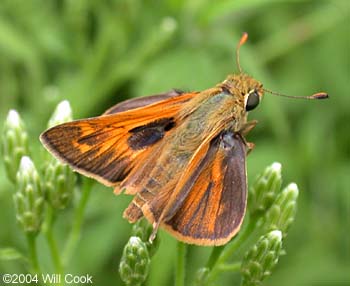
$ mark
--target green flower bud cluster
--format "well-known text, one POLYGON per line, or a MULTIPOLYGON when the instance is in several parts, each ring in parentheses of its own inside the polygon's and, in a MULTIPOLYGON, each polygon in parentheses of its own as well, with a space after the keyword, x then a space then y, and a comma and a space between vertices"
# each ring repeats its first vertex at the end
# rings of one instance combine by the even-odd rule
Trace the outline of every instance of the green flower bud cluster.
POLYGON ((140 285, 146 280, 149 270, 150 258, 146 243, 142 241, 139 237, 135 236, 131 236, 128 242, 124 248, 123 254, 120 262, 119 269, 120 276, 126 285, 130 285, 135 286, 140 285))
POLYGON ((284 237, 286 236, 289 228, 294 221, 296 213, 298 193, 299 193, 297 185, 295 183, 291 183, 281 192, 277 196, 275 201, 268 211, 266 213, 262 220, 262 222, 266 231, 269 231, 277 229, 281 230, 284 237))
POLYGON ((277 264, 279 256, 282 252, 282 237, 285 237, 290 226, 294 220, 296 212, 298 189, 297 185, 294 183, 289 184, 286 188, 280 191, 282 181, 281 174, 281 165, 277 162, 266 168, 264 172, 260 175, 254 183, 250 191, 250 213, 252 217, 257 223, 259 231, 267 234, 260 237, 256 244, 246 253, 241 266, 242 278, 242 286, 251 285, 261 285, 262 280, 271 274, 272 268, 277 264))
POLYGON ((260 175, 254 183, 250 195, 250 203, 253 205, 249 205, 250 213, 257 218, 259 218, 258 225, 262 227, 265 232, 277 229, 282 231, 283 237, 285 237, 290 226, 294 220, 297 206, 298 188, 296 184, 294 183, 289 184, 286 188, 281 191, 280 190, 282 180, 281 177, 281 165, 278 163, 273 163, 272 165, 266 168, 264 172, 260 175))
POLYGON ((248 198, 249 202, 248 203, 250 212, 252 216, 255 216, 266 212, 270 207, 274 201, 277 195, 280 190, 282 181, 281 174, 281 164, 276 162, 271 165, 272 166, 267 167, 261 175, 256 179, 251 188, 248 198))
POLYGON ((2 138, 2 151, 4 158, 5 169, 7 173, 8 178, 14 183, 16 182, 16 175, 22 156, 29 154, 28 147, 28 136, 23 123, 18 113, 14 110, 10 110, 4 124, 4 132, 2 138))
POLYGON ((281 253, 282 245, 282 234, 280 230, 275 230, 270 232, 266 235, 261 237, 258 241, 245 255, 243 259, 241 267, 242 279, 242 286, 254 286, 261 285, 261 283, 266 277, 270 275, 273 268, 277 263, 281 253))
POLYGON ((49 203, 56 209, 62 209, 66 208, 71 201, 76 180, 75 174, 70 170, 68 166, 60 163, 60 162, 53 158, 48 165, 45 171, 44 178, 44 182, 43 186, 49 203))
POLYGON ((20 224, 25 232, 30 233, 35 233, 39 232, 42 222, 43 216, 44 202, 44 198, 41 187, 38 173, 33 163, 29 157, 23 156, 20 162, 19 169, 17 173, 17 187, 18 189, 14 196, 14 200, 16 209, 16 216, 17 220, 20 224))
MULTIPOLYGON (((10 110, 6 119, 4 126, 4 133, 2 137, 2 146, 6 171, 9 179, 17 184, 18 189, 14 197, 17 214, 17 219, 25 231, 35 233, 39 231, 42 223, 42 215, 45 203, 43 199, 47 198, 49 202, 54 208, 59 209, 66 207, 71 200, 76 177, 72 171, 67 166, 62 164, 51 156, 47 155, 44 165, 44 175, 41 183, 38 173, 32 161, 28 156, 28 136, 23 123, 18 113, 14 110, 10 110)), ((72 112, 68 101, 62 101, 58 105, 49 122, 49 127, 72 120, 72 112)))

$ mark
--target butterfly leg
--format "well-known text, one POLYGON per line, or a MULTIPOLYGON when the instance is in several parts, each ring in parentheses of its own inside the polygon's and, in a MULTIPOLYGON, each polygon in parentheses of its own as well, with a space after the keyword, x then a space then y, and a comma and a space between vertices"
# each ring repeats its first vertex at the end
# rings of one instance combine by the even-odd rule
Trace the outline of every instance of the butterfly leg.
POLYGON ((155 222, 152 224, 153 228, 153 230, 149 238, 149 243, 150 241, 151 245, 156 237, 157 233, 160 223, 160 221, 156 221, 158 222, 155 222))
POLYGON ((241 129, 240 131, 239 129, 239 133, 244 137, 246 135, 257 125, 258 121, 257 120, 253 120, 251 121, 250 121, 246 123, 245 124, 241 129))
POLYGON ((257 120, 253 120, 248 122, 239 130, 239 133, 244 142, 247 147, 247 154, 248 154, 254 149, 255 145, 255 144, 251 142, 247 142, 245 138, 245 134, 246 136, 256 125, 258 121, 257 120))
POLYGON ((248 149, 247 154, 248 154, 255 148, 255 144, 251 142, 246 142, 246 145, 248 149))

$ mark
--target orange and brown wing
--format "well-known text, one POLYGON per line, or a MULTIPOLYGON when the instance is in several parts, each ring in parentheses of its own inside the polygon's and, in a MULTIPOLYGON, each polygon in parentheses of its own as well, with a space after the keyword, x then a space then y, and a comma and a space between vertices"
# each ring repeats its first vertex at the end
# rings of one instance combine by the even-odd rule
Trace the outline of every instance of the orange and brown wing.
POLYGON ((94 118, 79 120, 62 124, 49 129, 40 136, 41 141, 48 150, 58 158, 71 166, 77 171, 87 176, 94 178, 104 184, 112 186, 124 179, 138 161, 139 159, 152 153, 152 148, 174 128, 178 123, 177 115, 183 104, 193 97, 195 93, 184 94, 165 97, 159 97, 155 101, 153 97, 148 106, 146 98, 135 107, 129 109, 121 103, 118 110, 116 105, 114 110, 110 110, 109 114, 94 118))
POLYGON ((181 241, 201 245, 221 245, 227 243, 238 231, 242 223, 246 207, 246 196, 247 192, 246 181, 246 170, 245 166, 246 148, 244 141, 239 135, 229 131, 224 131, 215 138, 208 144, 200 149, 184 172, 177 185, 173 195, 178 198, 170 204, 161 220, 161 225, 181 241))

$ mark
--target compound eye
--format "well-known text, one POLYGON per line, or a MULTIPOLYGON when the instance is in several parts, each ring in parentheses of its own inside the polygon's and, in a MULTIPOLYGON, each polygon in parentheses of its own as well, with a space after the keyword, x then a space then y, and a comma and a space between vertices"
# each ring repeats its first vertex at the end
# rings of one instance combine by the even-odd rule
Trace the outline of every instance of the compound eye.
POLYGON ((249 92, 248 98, 246 104, 246 111, 248 111, 252 110, 258 106, 260 99, 259 95, 256 90, 255 90, 250 93, 249 92))

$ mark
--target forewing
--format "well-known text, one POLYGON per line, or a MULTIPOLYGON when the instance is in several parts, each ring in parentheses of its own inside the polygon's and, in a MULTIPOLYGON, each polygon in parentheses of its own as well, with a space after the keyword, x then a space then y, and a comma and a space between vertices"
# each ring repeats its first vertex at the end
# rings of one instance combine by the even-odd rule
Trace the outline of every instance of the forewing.
POLYGON ((141 158, 146 158, 147 154, 151 154, 153 149, 178 123, 177 115, 183 104, 193 97, 195 93, 189 93, 181 95, 163 100, 157 101, 149 105, 133 108, 133 109, 89 119, 84 119, 62 124, 49 129, 42 134, 40 138, 45 147, 58 158, 71 166, 77 171, 85 175, 96 179, 104 184, 111 186, 115 186, 117 182, 123 180, 141 158))
POLYGON ((239 135, 229 131, 225 131, 210 142, 209 146, 203 148, 203 152, 197 152, 196 156, 184 173, 176 187, 175 192, 178 199, 168 208, 163 221, 161 221, 162 225, 171 233, 180 240, 189 243, 204 245, 221 245, 227 243, 238 231, 240 227, 245 213, 247 188, 246 183, 246 170, 245 166, 246 150, 245 143, 239 135))

